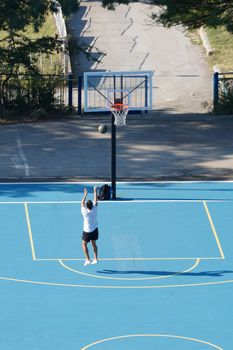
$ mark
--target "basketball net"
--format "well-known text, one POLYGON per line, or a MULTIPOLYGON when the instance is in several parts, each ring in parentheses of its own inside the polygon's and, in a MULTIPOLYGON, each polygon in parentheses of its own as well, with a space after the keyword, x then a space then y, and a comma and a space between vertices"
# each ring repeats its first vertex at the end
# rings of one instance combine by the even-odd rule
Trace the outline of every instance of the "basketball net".
POLYGON ((117 126, 125 126, 126 124, 126 119, 128 112, 128 106, 122 103, 115 103, 110 107, 111 109, 111 111, 115 118, 114 124, 117 126))

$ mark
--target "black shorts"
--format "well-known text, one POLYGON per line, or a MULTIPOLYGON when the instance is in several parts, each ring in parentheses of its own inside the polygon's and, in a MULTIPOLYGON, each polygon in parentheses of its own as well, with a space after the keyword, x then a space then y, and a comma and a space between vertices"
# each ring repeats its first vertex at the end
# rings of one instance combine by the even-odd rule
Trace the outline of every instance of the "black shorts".
POLYGON ((87 232, 83 231, 82 240, 88 243, 89 243, 92 239, 93 241, 98 240, 98 228, 95 229, 95 230, 91 232, 87 232))

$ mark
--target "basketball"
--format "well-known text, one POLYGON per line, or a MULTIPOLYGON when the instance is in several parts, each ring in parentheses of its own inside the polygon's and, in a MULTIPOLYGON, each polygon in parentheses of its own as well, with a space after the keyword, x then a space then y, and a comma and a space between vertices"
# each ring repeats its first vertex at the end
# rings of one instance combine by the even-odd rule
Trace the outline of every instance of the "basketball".
POLYGON ((98 126, 98 131, 103 134, 106 133, 107 133, 108 129, 107 125, 103 124, 102 124, 98 126))

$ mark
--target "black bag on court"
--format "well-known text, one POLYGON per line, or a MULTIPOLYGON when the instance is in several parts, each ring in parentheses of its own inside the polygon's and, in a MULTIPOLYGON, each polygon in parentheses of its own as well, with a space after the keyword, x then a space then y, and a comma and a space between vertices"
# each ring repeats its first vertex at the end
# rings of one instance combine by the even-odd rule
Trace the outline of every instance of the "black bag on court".
POLYGON ((111 187, 109 185, 105 184, 101 186, 99 192, 98 196, 98 200, 110 200, 111 198, 111 187))

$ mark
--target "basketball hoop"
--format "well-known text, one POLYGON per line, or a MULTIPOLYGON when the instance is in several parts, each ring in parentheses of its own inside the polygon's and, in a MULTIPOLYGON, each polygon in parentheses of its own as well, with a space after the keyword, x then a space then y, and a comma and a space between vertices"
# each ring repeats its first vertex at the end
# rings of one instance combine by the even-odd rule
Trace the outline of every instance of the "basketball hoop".
POLYGON ((125 126, 126 124, 126 119, 128 112, 128 106, 122 103, 116 103, 111 106, 110 107, 111 111, 115 118, 114 124, 117 126, 125 126))

